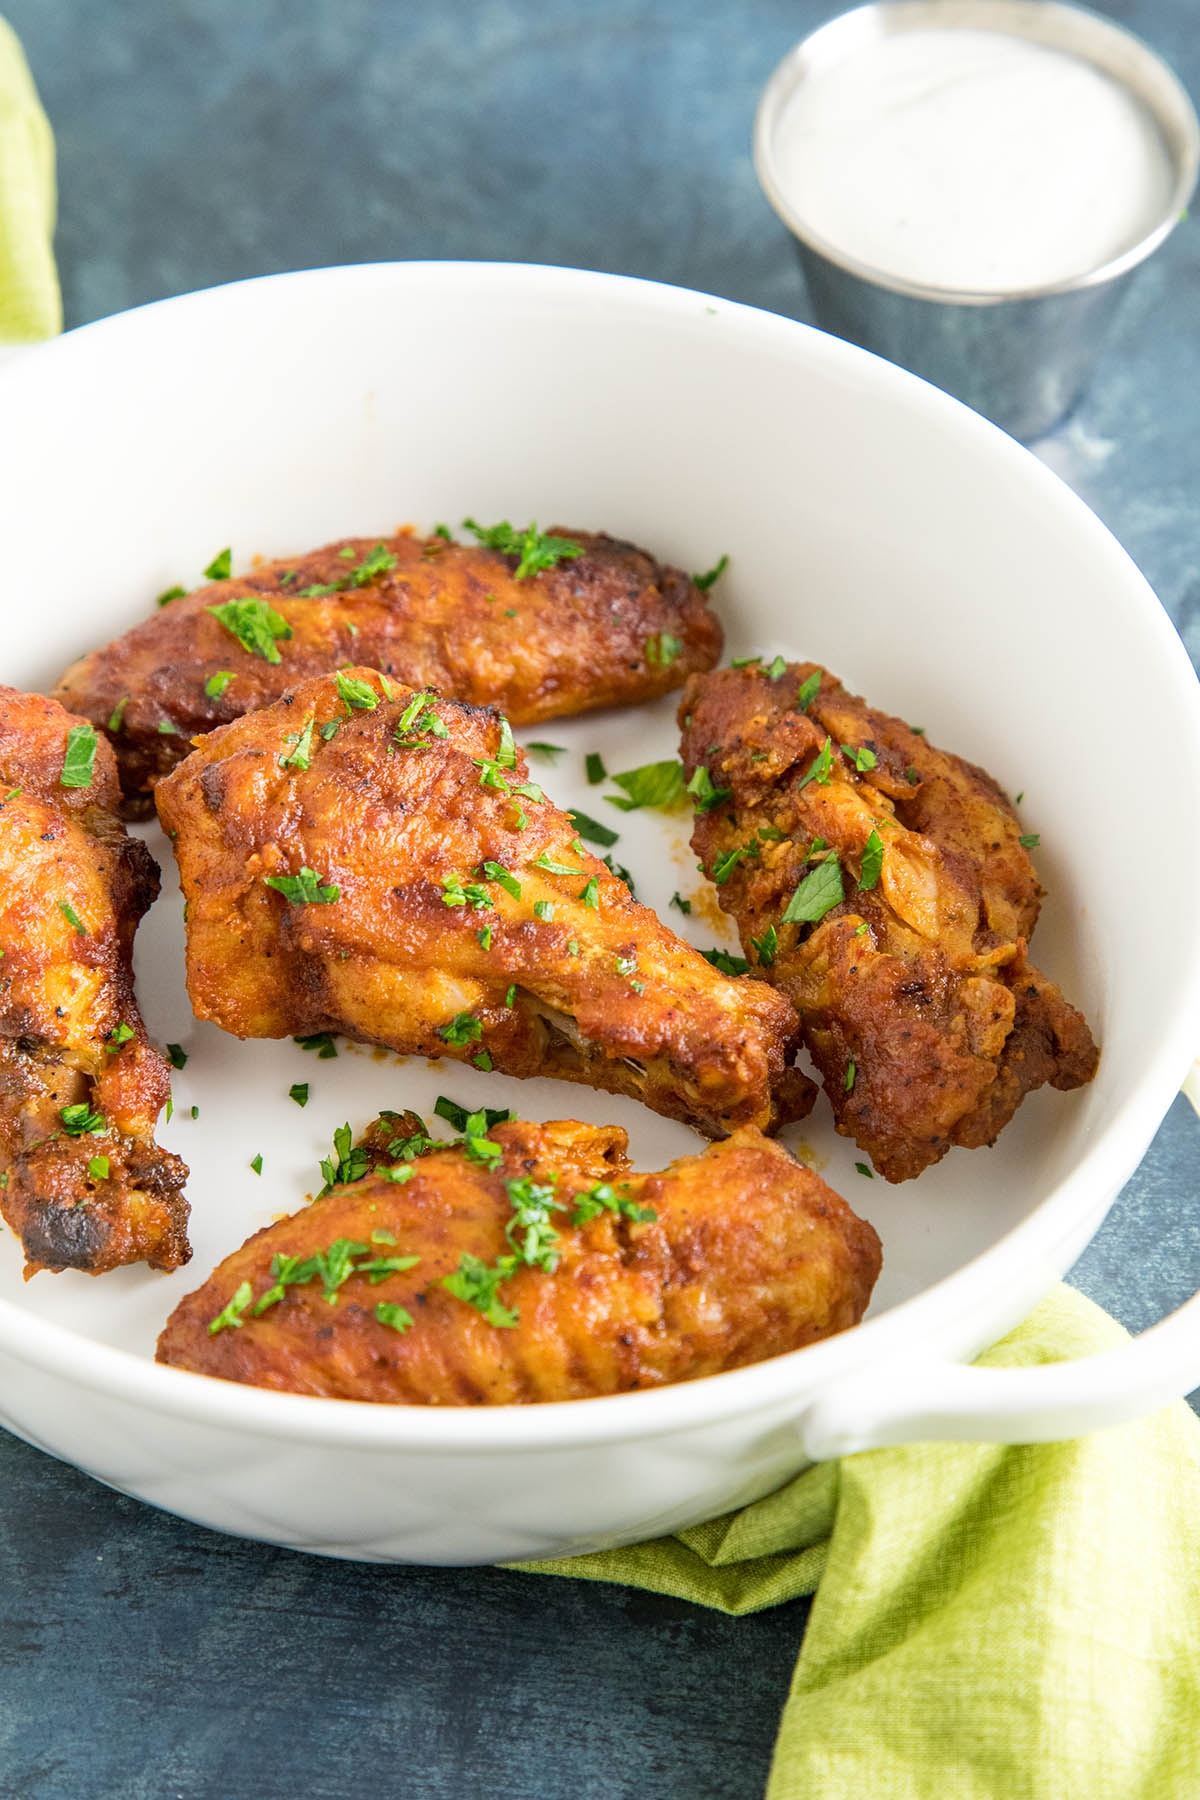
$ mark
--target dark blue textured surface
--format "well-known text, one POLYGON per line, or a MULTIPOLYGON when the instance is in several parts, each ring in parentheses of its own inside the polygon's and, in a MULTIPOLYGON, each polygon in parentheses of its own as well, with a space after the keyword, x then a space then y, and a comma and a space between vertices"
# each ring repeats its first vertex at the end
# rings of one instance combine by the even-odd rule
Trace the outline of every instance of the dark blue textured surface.
MULTIPOLYGON (((757 92, 788 44, 836 9, 807 0, 608 0, 307 0, 8 0, 58 135, 62 200, 59 252, 69 324, 236 277, 322 263, 414 257, 504 258, 582 265, 666 279, 804 317, 805 301, 788 238, 757 192, 748 138, 757 92)), ((352 1794, 459 1800, 504 1793, 512 1800, 750 1800, 762 1792, 775 1725, 802 1631, 802 1604, 739 1621, 616 1589, 485 1571, 393 1570, 335 1564, 215 1536, 117 1496, 12 1439, 0 1437, 0 1800, 206 1800, 252 1793, 266 1800, 347 1800, 352 1794)), ((1200 221, 1192 221, 1141 274, 1083 408, 1042 450, 1127 545, 1200 658, 1200 221)), ((1138 1330, 1200 1286, 1200 1204, 1194 1178, 1200 1127, 1181 1101, 1075 1274, 1078 1285, 1138 1330)), ((1166 53, 1194 95, 1200 92, 1200 42, 1193 0, 1092 0, 1166 53)), ((1150 893, 1130 928, 1157 928, 1150 893)), ((1131 744, 1153 722, 1129 721, 1131 744)))

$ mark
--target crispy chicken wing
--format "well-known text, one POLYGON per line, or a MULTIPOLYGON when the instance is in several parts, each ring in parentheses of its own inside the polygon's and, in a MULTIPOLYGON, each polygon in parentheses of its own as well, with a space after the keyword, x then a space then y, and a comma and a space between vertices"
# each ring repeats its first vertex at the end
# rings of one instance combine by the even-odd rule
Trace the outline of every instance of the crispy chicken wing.
POLYGON ((631 545, 601 534, 570 533, 584 553, 518 579, 518 556, 402 532, 382 545, 370 539, 345 540, 288 561, 274 562, 175 599, 116 641, 83 657, 66 671, 56 697, 109 733, 118 758, 127 811, 149 813, 153 785, 186 755, 191 737, 276 700, 299 681, 354 661, 474 704, 496 704, 519 725, 621 703, 654 699, 680 685, 690 671, 713 667, 721 652, 722 627, 689 577, 631 545))
POLYGON ((0 687, 0 1211, 24 1244, 27 1273, 74 1268, 96 1273, 140 1259, 167 1270, 187 1261, 185 1165, 154 1143, 154 1125, 170 1089, 168 1064, 148 1040, 132 987, 132 947, 136 925, 158 892, 158 868, 142 842, 128 837, 114 814, 120 796, 112 751, 88 726, 49 699, 0 687))
POLYGON ((559 1401, 653 1387, 712 1374, 791 1351, 859 1322, 881 1265, 877 1235, 822 1180, 752 1128, 652 1175, 630 1171, 624 1131, 569 1121, 498 1124, 491 1133, 422 1154, 404 1125, 396 1147, 413 1160, 370 1172, 251 1238, 177 1307, 159 1339, 158 1360, 242 1383, 331 1398, 445 1406, 559 1401))
POLYGON ((759 970, 793 999, 841 1131, 868 1152, 879 1171, 894 1182, 916 1175, 955 1146, 990 1144, 1029 1091, 1045 1083, 1067 1090, 1091 1080, 1099 1055, 1084 1018, 1026 958, 1042 895, 1014 809, 988 773, 936 747, 899 720, 875 711, 816 665, 803 662, 773 676, 759 667, 721 671, 690 681, 680 704, 685 768, 702 807, 692 841, 759 970))
POLYGON ((279 703, 215 731, 156 791, 160 816, 175 844, 187 905, 189 990, 197 1014, 244 1038, 336 1031, 404 1053, 450 1057, 517 1076, 552 1075, 635 1097, 714 1136, 748 1123, 767 1127, 809 1109, 813 1085, 789 1067, 798 1029, 791 1004, 765 984, 728 980, 665 927, 575 835, 573 824, 528 779, 525 764, 501 715, 395 686, 380 674, 360 668, 306 682, 279 703))

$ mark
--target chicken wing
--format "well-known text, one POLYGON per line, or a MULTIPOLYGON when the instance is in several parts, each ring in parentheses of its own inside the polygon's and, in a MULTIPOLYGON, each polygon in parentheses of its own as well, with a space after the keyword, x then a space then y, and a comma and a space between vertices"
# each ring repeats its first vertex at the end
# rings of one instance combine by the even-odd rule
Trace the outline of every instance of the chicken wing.
POLYGON ((185 1164, 153 1142, 156 1119, 169 1094, 169 1067, 147 1038, 132 986, 132 945, 137 923, 158 893, 158 868, 143 843, 127 836, 114 813, 120 794, 112 751, 87 724, 47 698, 0 687, 0 1209, 24 1246, 27 1273, 74 1268, 96 1273, 140 1259, 167 1270, 187 1261, 185 1164))
POLYGON ((572 823, 532 781, 501 715, 398 687, 361 667, 307 682, 275 705, 218 729, 155 791, 161 819, 174 843, 187 905, 188 985, 196 1013, 242 1038, 336 1032, 406 1054, 453 1058, 518 1076, 552 1075, 639 1098, 655 1110, 717 1136, 748 1122, 766 1127, 808 1110, 813 1086, 789 1066, 799 1030, 791 1004, 764 983, 730 981, 667 929, 576 836, 572 823))
POLYGON ((685 769, 700 808, 691 842, 719 890, 720 905, 737 919, 748 958, 793 1001, 841 1131, 869 1153, 878 1171, 893 1182, 915 1176, 956 1145, 975 1147, 993 1142, 1027 1092, 1045 1083, 1067 1090, 1091 1080, 1099 1055, 1084 1018, 1026 958, 1042 895, 1014 808, 988 773, 934 746, 904 723, 870 708, 817 665, 724 670, 689 681, 680 705, 685 769))
POLYGON ((351 539, 183 594, 124 636, 77 661, 62 677, 55 696, 109 734, 117 755, 128 813, 148 813, 154 784, 187 754, 191 737, 276 700, 299 681, 353 662, 374 666, 404 682, 477 704, 497 704, 518 725, 621 703, 654 699, 680 685, 690 671, 711 668, 720 656, 722 627, 689 577, 631 545, 601 534, 577 533, 555 539, 583 552, 522 574, 525 557, 403 532, 389 540, 351 539))
POLYGON ((568 1121, 497 1124, 486 1137, 477 1115, 459 1146, 425 1149, 405 1125, 393 1146, 406 1160, 376 1168, 252 1238, 176 1308, 158 1342, 158 1360, 228 1380, 329 1398, 445 1406, 559 1401, 662 1386, 765 1360, 846 1329, 862 1318, 881 1264, 878 1237, 825 1182, 751 1128, 651 1175, 631 1172, 623 1130, 568 1121))

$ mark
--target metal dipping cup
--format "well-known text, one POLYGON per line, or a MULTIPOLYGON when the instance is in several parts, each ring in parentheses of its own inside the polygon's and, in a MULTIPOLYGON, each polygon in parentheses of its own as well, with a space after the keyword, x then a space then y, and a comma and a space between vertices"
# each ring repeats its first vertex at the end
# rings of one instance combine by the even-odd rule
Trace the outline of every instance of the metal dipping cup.
POLYGON ((1094 14, 1053 0, 881 0, 835 18, 800 42, 777 67, 763 92, 754 127, 754 159, 758 179, 773 208, 795 237, 816 321, 821 327, 907 368, 962 400, 1023 442, 1049 432, 1078 402, 1126 285, 1140 264, 1164 241, 1186 210, 1200 166, 1200 122, 1185 90, 1168 66, 1136 36, 1094 14), (967 28, 1019 37, 1089 62, 1138 98, 1156 123, 1175 176, 1168 203, 1151 230, 1119 255, 1076 276, 1041 287, 1000 293, 953 290, 890 275, 843 252, 807 227, 801 206, 783 192, 776 175, 775 144, 779 121, 797 86, 884 35, 928 28, 967 28))

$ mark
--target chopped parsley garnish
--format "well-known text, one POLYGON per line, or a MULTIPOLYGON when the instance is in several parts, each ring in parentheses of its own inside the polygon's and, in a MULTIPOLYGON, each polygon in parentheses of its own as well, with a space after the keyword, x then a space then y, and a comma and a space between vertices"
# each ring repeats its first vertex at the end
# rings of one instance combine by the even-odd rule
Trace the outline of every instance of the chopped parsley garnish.
POLYGON ((795 785, 797 792, 814 780, 822 786, 829 783, 832 767, 832 748, 831 739, 826 737, 811 766, 795 785))
POLYGON ((110 1158, 106 1155, 98 1155, 89 1159, 87 1167, 89 1176, 96 1180, 108 1180, 110 1173, 110 1158))
POLYGON ((493 926, 489 923, 477 931, 477 938, 481 948, 487 951, 491 949, 493 938, 493 926))
POLYGON ((534 861, 532 866, 556 875, 577 875, 583 871, 576 865, 568 865, 554 860, 547 851, 543 851, 534 861))
POLYGON ((338 1053, 333 1036, 329 1031, 294 1036, 293 1040, 302 1050, 315 1052, 320 1060, 336 1058, 338 1053))
POLYGON ((401 1333, 411 1328, 414 1322, 411 1314, 400 1305, 387 1302, 378 1302, 374 1309, 374 1315, 378 1322, 401 1333))
POLYGON ((620 840, 618 833, 590 816, 576 809, 571 809, 568 814, 574 824, 579 837, 606 847, 613 845, 620 840))
POLYGON ((796 706, 799 711, 806 713, 813 700, 818 696, 820 689, 822 676, 820 670, 816 670, 805 679, 797 692, 796 706))
POLYGON ((244 596, 206 608, 245 650, 272 664, 279 664, 282 659, 276 643, 276 639, 291 639, 294 631, 286 619, 261 598, 244 596))
POLYGON ((573 938, 568 940, 567 949, 569 956, 578 956, 580 947, 578 940, 573 938))
POLYGON ((59 909, 78 935, 85 937, 89 935, 87 928, 83 924, 74 908, 68 902, 60 901, 56 903, 59 909))
POLYGON ((309 1083, 303 1082, 290 1085, 288 1092, 291 1100, 302 1108, 308 1104, 310 1093, 309 1083))
POLYGON ((310 714, 300 732, 287 734, 285 741, 292 746, 290 753, 279 757, 279 765, 284 768, 294 768, 300 771, 306 771, 310 765, 312 750, 315 715, 310 714))
POLYGON ((473 1111, 446 1096, 438 1096, 433 1113, 448 1122, 455 1130, 468 1136, 483 1136, 495 1125, 509 1121, 515 1116, 510 1109, 483 1108, 473 1111))
POLYGON ((910 724, 909 729, 914 735, 925 736, 926 727, 910 724))
POLYGON ((315 1198, 324 1198, 335 1186, 352 1184, 365 1176, 370 1165, 370 1156, 365 1148, 353 1145, 351 1126, 347 1122, 333 1132, 333 1155, 321 1159, 320 1168, 326 1184, 315 1198))
POLYGON ((116 733, 121 730, 125 712, 130 696, 126 694, 118 701, 109 718, 107 728, 111 733, 116 733))
POLYGON ((594 751, 585 755, 585 768, 588 785, 598 785, 607 779, 607 771, 602 756, 594 751))
POLYGON ((696 769, 687 786, 687 793, 692 796, 696 812, 702 815, 712 810, 731 796, 732 788, 715 786, 707 767, 701 763, 696 769))
POLYGON ((165 1046, 168 1057, 173 1067, 178 1070, 182 1070, 188 1061, 188 1054, 177 1043, 170 1043, 165 1046))
POLYGON ((620 1195, 612 1185, 603 1182, 573 1195, 571 1223, 575 1226, 587 1224, 605 1212, 622 1215, 637 1223, 656 1222, 658 1215, 653 1209, 642 1207, 627 1196, 620 1195))
POLYGON ((768 679, 774 681, 783 676, 787 669, 786 659, 781 655, 777 654, 765 672, 768 679))
POLYGON ((470 518, 463 520, 464 528, 470 531, 483 546, 505 555, 519 556, 519 562, 513 576, 518 580, 529 578, 564 561, 584 555, 584 546, 565 538, 538 532, 536 523, 532 523, 523 531, 515 530, 507 520, 490 527, 482 527, 470 518))
POLYGON ((648 664, 665 668, 671 666, 677 659, 683 648, 682 641, 665 631, 648 638, 645 647, 645 657, 648 664))
POLYGON ((855 927, 853 935, 858 936, 863 936, 867 934, 870 929, 869 923, 865 920, 855 927))
POLYGON ((274 876, 262 878, 266 884, 282 894, 289 903, 296 906, 308 904, 331 904, 339 898, 340 888, 337 884, 323 884, 316 872, 303 865, 297 876, 274 876))
POLYGON ((613 775, 612 780, 624 790, 626 797, 606 796, 609 802, 622 810, 629 811, 645 807, 668 808, 678 803, 684 793, 683 766, 678 760, 665 760, 613 775))
POLYGON ((843 752, 858 772, 863 773, 877 766, 877 758, 874 752, 865 746, 854 746, 842 743, 841 748, 843 752))
POLYGON ((263 1165, 263 1158, 261 1153, 257 1153, 250 1161, 249 1166, 256 1175, 261 1176, 263 1165))
POLYGON ((400 716, 392 740, 396 746, 430 748, 429 738, 446 739, 449 735, 448 727, 430 704, 436 697, 431 693, 423 691, 413 695, 400 716))
POLYGON ((1025 850, 1040 846, 1040 835, 1036 833, 1029 833, 1019 836, 1018 842, 1025 850))
POLYGON ((715 885, 724 885, 740 862, 750 853, 747 846, 739 846, 717 854, 710 876, 715 885))
POLYGON ((163 719, 158 724, 157 729, 160 734, 167 735, 181 735, 178 727, 171 721, 167 719, 163 719))
POLYGON ((92 783, 94 762, 97 740, 95 728, 90 723, 71 727, 68 733, 66 749, 59 783, 65 788, 76 789, 89 787, 92 783))
POLYGON ((776 926, 773 924, 768 926, 761 938, 751 937, 751 943, 756 952, 760 966, 767 967, 772 965, 776 957, 778 946, 778 936, 776 926))
POLYGON ((481 865, 482 874, 488 880, 494 881, 513 898, 520 899, 522 892, 521 884, 514 874, 501 864, 488 860, 481 865))
POLYGON ((106 1047, 111 1049, 114 1053, 134 1037, 134 1030, 128 1023, 121 1021, 108 1033, 108 1043, 106 1047))
POLYGON ((856 1161, 854 1166, 859 1174, 870 1179, 874 1179, 874 1174, 871 1168, 866 1164, 860 1161, 856 1161))
POLYGON ((64 1107, 60 1112, 60 1119, 64 1131, 68 1136, 100 1135, 107 1129, 105 1116, 101 1113, 92 1110, 86 1102, 80 1102, 64 1107))
POLYGON ((433 528, 433 535, 443 539, 446 543, 454 541, 449 527, 444 523, 438 523, 433 528))
POLYGON ((701 952, 702 956, 721 973, 730 976, 739 976, 748 973, 750 966, 746 960, 718 947, 714 947, 701 952))
POLYGON ((554 903, 544 900, 534 902, 534 914, 539 920, 548 921, 552 919, 554 914, 554 903))
POLYGON ((591 876, 578 896, 586 908, 598 910, 600 905, 599 898, 598 880, 597 876, 591 876))
POLYGON ((550 1222, 551 1211, 563 1211, 563 1204, 555 1198, 556 1178, 552 1176, 547 1182, 537 1183, 530 1175, 506 1180, 506 1189, 513 1213, 506 1229, 506 1237, 520 1263, 551 1273, 557 1265, 558 1255, 555 1249, 560 1236, 550 1222))
POLYGON ((713 586, 723 573, 729 562, 729 554, 722 554, 717 563, 709 570, 701 574, 694 574, 692 578, 694 587, 705 593, 713 586))
MULTIPOLYGON (((296 591, 298 598, 323 598, 352 587, 361 588, 396 566, 397 559, 381 541, 360 564, 343 577, 328 583, 317 583, 296 591)), ((340 558, 347 560, 355 554, 349 546, 338 552, 340 558)))
POLYGON ((761 662, 761 655, 755 654, 731 659, 730 668, 737 669, 752 666, 761 662))
POLYGON ((462 877, 455 873, 441 878, 443 904, 448 907, 465 907, 469 905, 473 910, 488 910, 493 908, 492 898, 480 884, 468 882, 464 884, 462 877))
POLYGON ((379 698, 372 687, 365 682, 347 676, 340 672, 335 675, 335 684, 338 695, 350 710, 373 711, 379 706, 379 698))
POLYGON ((860 891, 868 891, 876 886, 881 872, 884 852, 883 843, 877 831, 873 828, 863 849, 858 887, 860 891))
POLYGON ((463 1252, 457 1272, 443 1278, 442 1286, 453 1295, 478 1310, 488 1323, 498 1328, 514 1328, 519 1322, 519 1313, 504 1306, 498 1297, 498 1287, 514 1272, 517 1262, 515 1257, 503 1257, 494 1265, 489 1266, 473 1255, 463 1252))
POLYGON ((161 608, 178 598, 185 596, 188 590, 182 586, 176 585, 169 588, 158 595, 155 602, 156 607, 161 608))
POLYGON ((468 1012, 460 1012, 446 1025, 440 1028, 438 1035, 448 1044, 460 1046, 480 1040, 482 1033, 482 1026, 480 1021, 475 1015, 468 1012))
POLYGON ((854 1060, 850 1059, 847 1065, 844 1080, 844 1091, 848 1093, 852 1091, 854 1087, 856 1078, 856 1064, 854 1060))
POLYGON ((907 781, 910 786, 915 786, 919 784, 921 778, 914 765, 910 765, 906 771, 906 777, 907 781))
POLYGON ((505 1004, 506 1008, 511 1009, 514 1005, 517 989, 515 982, 506 989, 505 1004))
POLYGON ((678 892, 673 892, 669 904, 685 916, 690 915, 692 911, 692 902, 683 898, 678 892))
POLYGON ((205 693, 209 698, 218 699, 222 696, 234 678, 233 672, 222 670, 214 673, 205 681, 205 693))
POLYGON ((216 555, 203 572, 206 579, 215 582, 229 579, 231 574, 231 567, 232 555, 231 547, 227 547, 216 555))
POLYGON ((528 753, 539 757, 551 763, 555 761, 557 757, 565 753, 566 747, 557 745, 546 741, 535 741, 528 743, 525 747, 528 753))
POLYGON ((836 854, 830 854, 826 860, 817 865, 801 880, 794 892, 782 917, 781 923, 817 923, 834 907, 842 902, 844 895, 842 872, 836 854))
POLYGON ((329 721, 320 728, 320 735, 323 741, 330 741, 338 734, 343 720, 335 718, 329 721))
POLYGON ((632 896, 634 892, 634 880, 629 870, 621 864, 615 862, 611 855, 606 855, 601 860, 611 873, 627 887, 632 896))
POLYGON ((244 1315, 253 1298, 253 1290, 249 1281, 243 1281, 238 1287, 230 1301, 208 1324, 209 1335, 213 1335, 227 1328, 241 1328, 245 1322, 244 1315))

